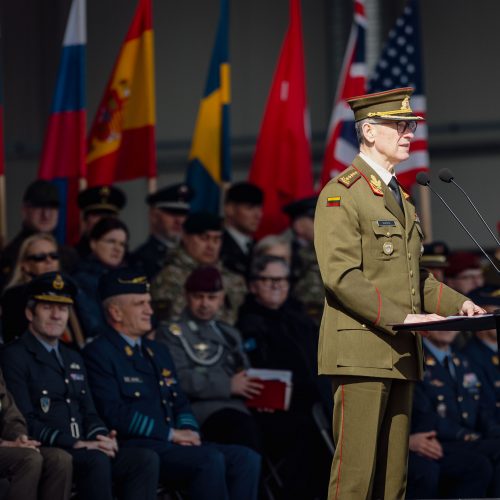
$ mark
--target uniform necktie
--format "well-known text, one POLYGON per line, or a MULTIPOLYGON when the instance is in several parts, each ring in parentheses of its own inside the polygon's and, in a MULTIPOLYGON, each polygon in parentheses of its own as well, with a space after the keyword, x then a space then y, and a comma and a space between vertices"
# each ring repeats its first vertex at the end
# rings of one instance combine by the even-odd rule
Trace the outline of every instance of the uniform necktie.
POLYGON ((453 380, 454 378, 455 380, 455 368, 452 361, 450 356, 446 356, 444 359, 444 365, 447 371, 453 380))
POLYGON ((404 212, 402 199, 401 194, 398 183, 395 177, 393 175, 388 185, 388 186, 391 190, 402 211, 404 212))
POLYGON ((50 354, 54 357, 57 362, 58 366, 59 366, 62 368, 64 367, 63 364, 62 360, 57 350, 55 348, 50 351, 50 354))

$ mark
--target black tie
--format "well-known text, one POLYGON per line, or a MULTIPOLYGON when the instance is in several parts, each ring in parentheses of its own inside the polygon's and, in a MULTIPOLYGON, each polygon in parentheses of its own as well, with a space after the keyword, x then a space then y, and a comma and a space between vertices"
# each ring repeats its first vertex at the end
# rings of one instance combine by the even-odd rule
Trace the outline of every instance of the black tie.
POLYGON ((395 177, 393 175, 388 185, 392 192, 402 211, 404 212, 402 199, 401 194, 398 183, 395 177))
POLYGON ((59 367, 64 368, 62 361, 60 358, 60 356, 55 348, 51 350, 50 353, 55 359, 59 367))
POLYGON ((444 365, 445 367, 452 379, 455 379, 455 372, 453 363, 449 355, 444 358, 444 365))

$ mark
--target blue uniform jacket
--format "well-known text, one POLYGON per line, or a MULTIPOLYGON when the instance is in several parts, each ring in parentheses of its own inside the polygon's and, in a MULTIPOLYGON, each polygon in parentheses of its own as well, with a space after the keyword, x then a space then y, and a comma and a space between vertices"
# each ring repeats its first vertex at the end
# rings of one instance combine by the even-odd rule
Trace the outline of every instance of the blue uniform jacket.
POLYGON ((463 350, 463 354, 467 356, 471 362, 476 372, 479 376, 483 385, 485 395, 490 399, 490 403, 494 408, 494 413, 496 421, 500 424, 500 376, 499 355, 474 336, 467 344, 463 350))
POLYGON ((107 435, 109 431, 97 414, 92 399, 88 384, 86 371, 81 355, 59 342, 59 351, 64 364, 64 370, 57 361, 34 336, 31 332, 27 331, 18 339, 3 348, 0 354, 2 367, 7 386, 12 394, 19 409, 26 419, 30 435, 44 445, 71 448, 78 439, 87 440, 95 440, 98 434, 107 435))
POLYGON ((108 327, 102 334, 86 346, 83 353, 89 374, 89 379, 98 410, 110 427, 117 430, 120 439, 142 439, 146 438, 164 441, 168 440, 171 429, 187 429, 198 430, 198 425, 193 415, 187 398, 180 388, 172 359, 166 347, 154 341, 143 338, 141 354, 135 350, 115 331, 108 327))
POLYGON ((424 380, 416 384, 415 389, 412 423, 412 432, 436 431, 441 441, 462 441, 465 435, 473 433, 480 434, 484 437, 500 437, 500 429, 493 417, 489 400, 484 397, 482 385, 478 376, 465 356, 453 352, 453 362, 455 369, 455 379, 453 379, 444 366, 432 355, 428 349, 424 348, 425 366, 424 380))

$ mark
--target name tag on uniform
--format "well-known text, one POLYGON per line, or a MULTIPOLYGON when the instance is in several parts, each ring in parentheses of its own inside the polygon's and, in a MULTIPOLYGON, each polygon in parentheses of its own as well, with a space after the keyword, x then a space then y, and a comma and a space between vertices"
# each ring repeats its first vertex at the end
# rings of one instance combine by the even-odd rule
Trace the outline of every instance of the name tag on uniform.
POLYGON ((392 227, 396 227, 396 222, 393 220, 377 220, 377 223, 378 227, 388 227, 388 226, 392 227))
POLYGON ((136 377, 124 376, 124 382, 127 383, 143 383, 143 379, 140 377, 136 377))
POLYGON ((70 378, 75 381, 84 381, 85 379, 84 374, 78 373, 70 373, 70 378))

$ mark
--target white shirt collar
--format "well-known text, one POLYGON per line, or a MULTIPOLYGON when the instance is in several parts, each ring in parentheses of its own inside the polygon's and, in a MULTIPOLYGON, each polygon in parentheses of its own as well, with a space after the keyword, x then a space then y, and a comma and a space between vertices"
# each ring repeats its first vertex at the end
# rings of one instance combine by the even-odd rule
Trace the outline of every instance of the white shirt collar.
POLYGON ((362 152, 360 152, 359 155, 378 175, 387 186, 391 180, 393 176, 390 172, 381 166, 377 164, 377 163, 362 152))
POLYGON ((226 229, 231 236, 235 241, 243 252, 244 254, 248 254, 250 243, 252 243, 252 238, 245 234, 230 226, 226 226, 226 229))

